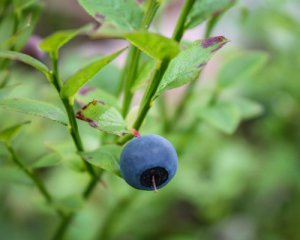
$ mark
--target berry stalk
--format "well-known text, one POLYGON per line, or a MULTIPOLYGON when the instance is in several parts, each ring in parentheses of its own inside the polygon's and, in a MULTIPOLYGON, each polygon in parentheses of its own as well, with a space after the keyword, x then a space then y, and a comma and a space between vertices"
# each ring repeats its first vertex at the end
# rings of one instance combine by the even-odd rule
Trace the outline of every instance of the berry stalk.
MULTIPOLYGON (((66 110, 69 122, 69 131, 72 138, 75 146, 78 152, 82 152, 85 150, 84 149, 80 135, 73 107, 70 103, 69 100, 61 97, 61 100, 66 110)), ((58 63, 58 61, 57 54, 51 54, 50 57, 51 57, 53 70, 51 75, 52 79, 52 82, 56 89, 59 94, 62 86, 62 83, 59 76, 58 63)), ((95 172, 91 164, 86 161, 82 158, 82 160, 87 170, 91 176, 92 178, 97 177, 95 172)))
MULTIPOLYGON (((122 110, 122 115, 125 117, 128 113, 133 96, 133 94, 131 88, 136 78, 137 74, 138 67, 140 59, 141 52, 137 47, 133 46, 131 46, 128 59, 127 60, 123 74, 124 74, 122 78, 124 83, 125 83, 124 90, 124 96, 122 110)), ((146 9, 145 15, 141 25, 141 30, 147 30, 149 27, 159 7, 159 3, 158 2, 153 0, 149 0, 147 4, 146 9)))

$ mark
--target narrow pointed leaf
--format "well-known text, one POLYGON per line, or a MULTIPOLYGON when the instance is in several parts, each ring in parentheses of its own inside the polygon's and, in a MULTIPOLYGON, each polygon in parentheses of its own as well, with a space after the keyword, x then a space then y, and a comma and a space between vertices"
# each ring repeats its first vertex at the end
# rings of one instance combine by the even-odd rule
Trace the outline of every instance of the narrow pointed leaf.
POLYGON ((232 134, 237 128, 239 124, 241 119, 241 115, 238 107, 234 104, 226 102, 227 103, 216 103, 215 105, 205 108, 200 111, 200 117, 208 123, 215 127, 216 128, 228 134, 232 134))
POLYGON ((13 111, 36 116, 48 119, 55 121, 64 125, 67 125, 67 118, 64 112, 60 109, 50 104, 43 102, 35 100, 28 99, 22 98, 14 98, 10 99, 0 100, 0 108, 7 110, 13 111))
POLYGON ((219 14, 227 10, 235 4, 236 0, 197 0, 194 4, 192 9, 189 14, 186 23, 186 28, 193 28, 200 24, 209 18, 214 15, 219 14))
POLYGON ((14 137, 16 137, 24 125, 26 125, 30 123, 30 121, 26 121, 21 123, 20 123, 9 127, 5 129, 0 131, 0 141, 2 141, 8 143, 12 141, 14 137))
POLYGON ((120 173, 119 161, 118 160, 122 150, 122 147, 114 145, 106 145, 108 146, 103 146, 96 150, 91 152, 82 153, 82 156, 90 163, 95 166, 103 169, 118 176, 121 176, 120 173))
POLYGON ((102 24, 105 23, 105 25, 110 24, 114 26, 115 28, 127 31, 137 30, 140 26, 142 19, 143 15, 143 11, 136 2, 135 0, 101 0, 97 1, 93 0, 79 0, 80 5, 95 19, 102 24))
POLYGON ((57 53, 59 49, 75 37, 79 34, 83 32, 84 28, 79 29, 71 30, 66 30, 58 31, 51 35, 45 38, 40 44, 40 48, 44 51, 51 53, 57 53))
POLYGON ((44 64, 36 59, 28 55, 17 52, 5 50, 0 50, 0 58, 4 58, 14 60, 20 61, 29 65, 30 65, 43 73, 48 77, 50 73, 48 67, 44 64))
POLYGON ((56 153, 52 153, 48 154, 39 159, 35 162, 34 163, 31 167, 34 168, 40 168, 53 167, 61 164, 61 157, 56 153))
POLYGON ((173 59, 171 61, 165 73, 157 91, 156 95, 158 95, 164 91, 168 89, 176 88, 194 80, 198 79, 200 73, 214 53, 219 49, 226 43, 229 41, 225 38, 220 36, 218 37, 213 37, 199 41, 194 42, 191 46, 184 50, 180 53, 173 59))
POLYGON ((30 0, 26 1, 20 0, 13 0, 16 10, 16 11, 20 11, 19 12, 25 9, 30 7, 34 4, 37 4, 38 3, 37 0, 30 0))
POLYGON ((94 87, 90 87, 86 86, 86 87, 81 88, 77 94, 76 95, 76 100, 81 104, 87 104, 95 99, 98 99, 104 102, 104 103, 114 107, 117 109, 120 109, 119 101, 118 100, 115 96, 108 92, 99 88, 94 87))
POLYGON ((222 88, 228 87, 244 79, 254 75, 258 71, 264 66, 267 61, 267 56, 264 52, 252 51, 251 52, 247 52, 236 55, 229 60, 224 65, 221 69, 218 75, 218 85, 222 88))
POLYGON ((81 120, 86 121, 89 125, 102 131, 110 133, 121 136, 127 133, 126 125, 124 120, 122 116, 119 111, 112 107, 99 101, 94 100, 87 105, 82 108, 78 113, 77 111, 76 117, 81 120))
POLYGON ((262 105, 260 104, 259 103, 247 98, 235 98, 235 99, 231 101, 234 101, 234 103, 239 109, 242 119, 250 119, 259 116, 263 113, 264 110, 262 105))
POLYGON ((125 50, 123 49, 115 53, 100 59, 97 59, 87 66, 81 69, 69 78, 64 84, 61 91, 61 95, 66 98, 73 97, 80 88, 85 84, 103 68, 118 56, 125 50))
POLYGON ((131 91, 134 92, 140 88, 144 86, 145 86, 151 75, 154 71, 155 67, 155 61, 153 60, 149 60, 143 64, 138 73, 137 76, 136 80, 134 82, 133 86, 131 87, 131 91))
POLYGON ((126 34, 125 37, 128 41, 132 44, 151 57, 159 60, 170 59, 174 58, 179 52, 179 46, 177 42, 176 41, 158 34, 146 32, 136 32, 134 33, 126 34))
POLYGON ((82 160, 78 154, 76 149, 74 145, 71 141, 63 141, 65 142, 53 143, 47 144, 47 146, 53 153, 58 155, 60 158, 62 165, 75 172, 84 172, 86 169, 82 160))

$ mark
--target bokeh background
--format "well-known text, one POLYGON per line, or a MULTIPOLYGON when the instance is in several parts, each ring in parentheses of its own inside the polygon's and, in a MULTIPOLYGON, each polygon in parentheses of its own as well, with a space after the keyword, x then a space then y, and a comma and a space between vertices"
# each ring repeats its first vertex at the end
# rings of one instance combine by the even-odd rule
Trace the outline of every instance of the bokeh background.
MULTIPOLYGON (((30 166, 47 154, 55 152, 64 157, 63 163, 56 167, 38 169, 48 188, 69 211, 76 210, 80 211, 67 234, 67 239, 118 239, 122 240, 141 239, 190 240, 198 239, 227 240, 300 240, 300 127, 299 123, 300 113, 300 2, 296 0, 240 0, 238 4, 224 15, 212 34, 226 36, 230 41, 209 63, 198 82, 197 86, 184 110, 184 116, 177 128, 167 133, 162 133, 161 121, 159 111, 154 107, 140 133, 153 133, 162 134, 174 144, 179 154, 179 167, 177 175, 169 185, 157 193, 137 191, 129 187, 122 179, 107 173, 87 203, 76 197, 86 185, 89 176, 81 172, 73 153, 74 149, 65 128, 49 121, 0 110, 0 129, 22 120, 32 121, 14 141, 14 145, 23 162, 30 166), (229 135, 200 120, 193 126, 192 131, 182 131, 197 115, 206 99, 206 92, 213 87, 219 76, 220 69, 236 54, 249 51, 263 51, 268 57, 266 63, 255 73, 242 77, 233 87, 222 93, 221 97, 237 99, 242 95, 259 103, 261 111, 253 118, 242 121, 234 134, 229 135)), ((10 158, 4 147, 0 144, 0 239, 21 240, 50 239, 59 223, 57 216, 44 202, 41 196, 24 175, 10 163, 10 158)), ((43 38, 58 30, 76 28, 93 21, 75 0, 48 0, 42 2, 42 12, 33 33, 43 38)), ((128 44, 124 40, 102 38, 92 39, 83 36, 75 39, 62 49, 60 67, 63 77, 67 77, 94 56, 108 54, 128 44)), ((13 90, 12 95, 28 97, 54 103, 60 105, 57 95, 41 74, 21 64, 14 64, 11 69, 10 84, 20 84, 13 90)), ((116 93, 121 73, 121 67, 126 57, 126 53, 98 74, 90 83, 112 94, 116 93)), ((153 25, 152 29, 170 37, 183 1, 169 1, 153 25)), ((80 129, 86 149, 92 150, 101 145, 100 133, 80 121, 80 129)), ((167 92, 168 111, 172 111, 185 87, 167 92)), ((205 24, 186 33, 184 40, 195 40, 203 37, 205 24)), ((231 64, 232 74, 239 74, 236 64, 231 64)), ((134 105, 138 104, 141 95, 136 93, 134 105)))

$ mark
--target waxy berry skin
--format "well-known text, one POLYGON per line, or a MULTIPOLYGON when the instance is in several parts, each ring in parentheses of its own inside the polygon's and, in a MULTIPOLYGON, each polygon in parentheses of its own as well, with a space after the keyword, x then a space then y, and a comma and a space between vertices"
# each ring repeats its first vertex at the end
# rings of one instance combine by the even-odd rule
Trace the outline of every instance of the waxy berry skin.
POLYGON ((151 134, 149 135, 144 135, 136 138, 131 141, 125 146, 120 159, 120 164, 121 174, 125 181, 134 188, 148 191, 155 190, 155 185, 157 189, 164 187, 176 174, 178 163, 178 159, 176 151, 171 143, 164 138, 158 135, 151 134))

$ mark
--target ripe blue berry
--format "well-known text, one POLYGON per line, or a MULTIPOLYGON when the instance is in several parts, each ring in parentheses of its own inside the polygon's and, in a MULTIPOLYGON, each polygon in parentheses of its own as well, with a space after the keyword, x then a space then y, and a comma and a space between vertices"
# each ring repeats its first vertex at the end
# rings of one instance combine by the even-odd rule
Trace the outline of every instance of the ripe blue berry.
POLYGON ((176 151, 170 142, 161 136, 152 134, 138 137, 129 142, 125 147, 121 155, 120 162, 120 168, 122 176, 128 184, 135 188, 143 190, 155 190, 163 187, 173 178, 177 170, 178 160, 176 151))

